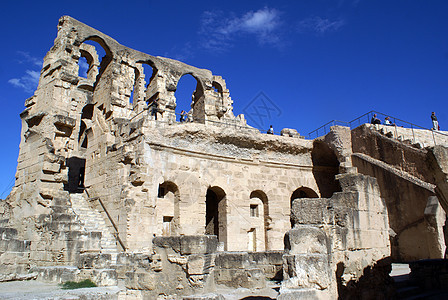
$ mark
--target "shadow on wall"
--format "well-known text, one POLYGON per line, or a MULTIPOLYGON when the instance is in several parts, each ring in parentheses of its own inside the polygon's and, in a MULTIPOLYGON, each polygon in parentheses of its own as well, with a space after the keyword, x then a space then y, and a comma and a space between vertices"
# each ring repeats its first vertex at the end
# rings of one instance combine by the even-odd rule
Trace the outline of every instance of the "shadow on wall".
POLYGON ((312 158, 313 168, 313 175, 315 179, 318 186, 321 198, 330 198, 334 192, 340 192, 341 188, 337 180, 335 180, 335 175, 339 174, 339 162, 333 150, 325 143, 323 141, 315 140, 313 144, 313 149, 311 154, 312 158))
POLYGON ((345 268, 344 263, 341 262, 337 264, 336 275, 338 294, 339 295, 338 299, 348 300, 363 299, 395 299, 395 289, 393 285, 394 281, 390 276, 391 268, 391 263, 392 261, 390 257, 386 257, 376 262, 376 263, 373 267, 369 266, 364 269, 361 277, 357 280, 351 280, 345 283, 343 281, 343 277, 345 268))

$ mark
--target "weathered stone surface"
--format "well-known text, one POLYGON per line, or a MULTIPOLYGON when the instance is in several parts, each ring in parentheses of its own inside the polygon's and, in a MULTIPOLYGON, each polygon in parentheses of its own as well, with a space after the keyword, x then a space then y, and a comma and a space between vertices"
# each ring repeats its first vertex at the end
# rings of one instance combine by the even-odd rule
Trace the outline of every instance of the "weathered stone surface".
POLYGON ((446 216, 440 205, 446 209, 447 150, 439 146, 429 150, 419 141, 405 142, 386 129, 381 132, 366 124, 351 131, 348 127, 334 126, 327 135, 313 141, 302 139, 295 129, 283 129, 280 136, 263 134, 246 124, 244 116, 233 115, 233 101, 222 77, 172 59, 152 56, 123 46, 110 37, 68 16, 60 18, 56 40, 45 58, 37 89, 33 97, 27 99, 21 116, 23 125, 15 186, 6 200, 0 203, 0 270, 4 274, 34 270, 42 280, 57 282, 89 278, 101 285, 118 285, 126 287, 119 299, 150 299, 188 296, 192 299, 217 299, 216 286, 255 289, 266 287, 266 280, 283 281, 279 299, 322 299, 337 298, 338 289, 357 296, 369 279, 376 280, 375 289, 380 291, 387 269, 386 258, 390 256, 397 260, 441 257, 444 251, 443 226, 446 216), (178 122, 176 91, 179 79, 190 73, 197 82, 187 119, 178 122), (89 66, 86 78, 79 75, 79 60, 85 58, 89 66), (106 55, 100 61, 96 47, 84 41, 97 42, 106 55), (144 64, 153 68, 153 75, 145 74, 144 64), (377 267, 380 260, 386 265, 377 267))

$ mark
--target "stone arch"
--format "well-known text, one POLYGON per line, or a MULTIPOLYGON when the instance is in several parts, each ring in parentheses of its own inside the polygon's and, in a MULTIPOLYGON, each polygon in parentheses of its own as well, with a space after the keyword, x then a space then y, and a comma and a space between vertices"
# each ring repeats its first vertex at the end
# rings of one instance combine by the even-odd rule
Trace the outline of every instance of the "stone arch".
MULTIPOLYGON (((175 91, 177 91, 178 85, 182 78, 189 75, 193 77, 196 81, 196 86, 195 90, 191 93, 191 103, 190 107, 191 107, 189 115, 191 119, 195 122, 205 123, 205 90, 204 85, 200 78, 192 72, 186 72, 181 75, 178 79, 176 83, 176 87, 175 91)), ((179 103, 175 95, 175 100, 176 102, 175 107, 177 107, 179 103)), ((176 111, 176 113, 180 114, 180 111, 176 111)))
POLYGON ((85 42, 90 41, 95 42, 100 45, 105 52, 105 56, 98 60, 100 61, 98 73, 95 80, 95 85, 96 85, 107 67, 113 59, 113 55, 111 51, 109 46, 107 44, 101 37, 94 35, 86 37, 83 41, 82 40, 81 47, 85 42))
MULTIPOLYGON (((254 251, 258 251, 269 250, 269 242, 270 238, 268 233, 270 229, 271 223, 272 221, 269 215, 269 204, 267 195, 263 191, 259 190, 251 191, 250 198, 250 208, 249 206, 250 213, 249 213, 251 225, 251 230, 255 229, 253 233, 253 237, 257 242, 251 250, 250 244, 247 250, 254 251)), ((250 233, 247 237, 251 238, 250 233)), ((251 242, 249 239, 249 243, 251 242)))
MULTIPOLYGON (((292 209, 293 203, 293 202, 295 199, 304 198, 319 198, 318 194, 312 189, 307 187, 301 186, 303 187, 298 188, 291 194, 290 201, 290 209, 292 209)), ((295 224, 292 218, 292 216, 290 220, 291 224, 291 228, 293 228, 295 224)))
POLYGON ((95 81, 99 71, 98 68, 100 64, 97 51, 96 52, 95 46, 85 43, 84 43, 80 45, 80 57, 78 61, 79 68, 80 68, 79 72, 79 76, 83 77, 81 73, 81 69, 82 67, 81 62, 81 58, 84 58, 87 64, 86 77, 86 79, 93 83, 95 81))
POLYGON ((223 88, 221 84, 216 81, 212 81, 212 86, 217 94, 222 97, 223 97, 223 88))
POLYGON ((145 60, 140 60, 136 62, 136 66, 134 69, 135 74, 134 81, 133 89, 132 93, 133 97, 132 101, 134 110, 137 114, 138 113, 142 112, 147 106, 152 104, 154 101, 158 101, 161 97, 159 86, 161 85, 157 82, 158 70, 156 66, 153 61, 147 59, 145 60))
POLYGON ((312 189, 311 188, 302 186, 294 191, 291 196, 291 204, 293 200, 299 198, 319 198, 318 194, 312 189))
POLYGON ((224 245, 224 250, 227 250, 227 204, 226 195, 225 191, 221 188, 217 186, 207 188, 206 199, 206 210, 205 235, 217 235, 218 241, 224 245))
POLYGON ((156 214, 158 230, 157 231, 158 235, 167 236, 173 236, 177 234, 179 225, 179 200, 180 202, 179 190, 176 184, 170 181, 164 181, 163 183, 159 184, 158 188, 156 206, 156 214))
POLYGON ((313 143, 313 148, 311 154, 312 161, 313 165, 313 175, 319 190, 319 194, 324 198, 330 198, 334 192, 338 192, 341 191, 341 187, 335 177, 339 172, 339 161, 334 151, 323 141, 319 140, 315 140, 313 143))

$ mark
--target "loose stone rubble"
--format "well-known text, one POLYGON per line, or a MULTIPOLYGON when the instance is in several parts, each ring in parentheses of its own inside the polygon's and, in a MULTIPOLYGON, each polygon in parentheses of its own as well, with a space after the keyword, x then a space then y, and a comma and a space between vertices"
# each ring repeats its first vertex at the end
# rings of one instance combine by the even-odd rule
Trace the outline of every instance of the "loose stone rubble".
POLYGON ((387 298, 394 293, 386 285, 391 261, 405 261, 428 258, 445 258, 444 228, 447 204, 447 149, 443 145, 432 148, 415 147, 367 124, 354 129, 336 126, 326 136, 313 140, 303 139, 295 129, 283 129, 280 136, 263 134, 246 124, 244 115, 233 115, 233 101, 222 77, 168 58, 156 57, 125 47, 106 35, 66 15, 59 21, 57 38, 45 58, 37 91, 25 103, 26 109, 21 113, 22 133, 15 186, 6 200, 0 202, 0 278, 19 278, 29 273, 42 281, 60 282, 90 279, 100 286, 118 286, 122 289, 114 297, 121 299, 224 299, 219 290, 244 288, 253 290, 277 287, 279 299, 327 299, 360 295, 387 298), (198 81, 186 122, 178 122, 175 93, 178 80, 189 73, 198 81), (79 75, 79 59, 84 57, 89 65, 86 79, 79 75), (100 59, 94 46, 86 41, 93 41, 104 50, 105 56, 100 59), (144 65, 151 66, 154 74, 144 74, 144 65))

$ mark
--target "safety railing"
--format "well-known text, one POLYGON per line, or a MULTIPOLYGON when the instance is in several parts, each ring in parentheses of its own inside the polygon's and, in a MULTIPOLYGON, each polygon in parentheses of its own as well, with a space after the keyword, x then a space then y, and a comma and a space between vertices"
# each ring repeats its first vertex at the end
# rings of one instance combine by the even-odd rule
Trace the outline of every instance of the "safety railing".
POLYGON ((407 128, 411 129, 412 134, 413 138, 413 142, 416 142, 416 134, 415 129, 422 130, 432 133, 433 140, 436 146, 437 142, 436 136, 443 137, 448 137, 448 134, 436 130, 432 130, 416 124, 394 117, 390 115, 375 111, 370 111, 362 115, 349 122, 334 120, 327 123, 317 129, 312 131, 308 134, 308 138, 312 139, 326 134, 330 131, 330 127, 337 125, 350 127, 352 129, 366 123, 370 124, 374 115, 381 121, 381 124, 388 125, 384 123, 385 118, 388 117, 390 122, 390 126, 393 126, 397 137, 398 135, 397 128, 407 128))

